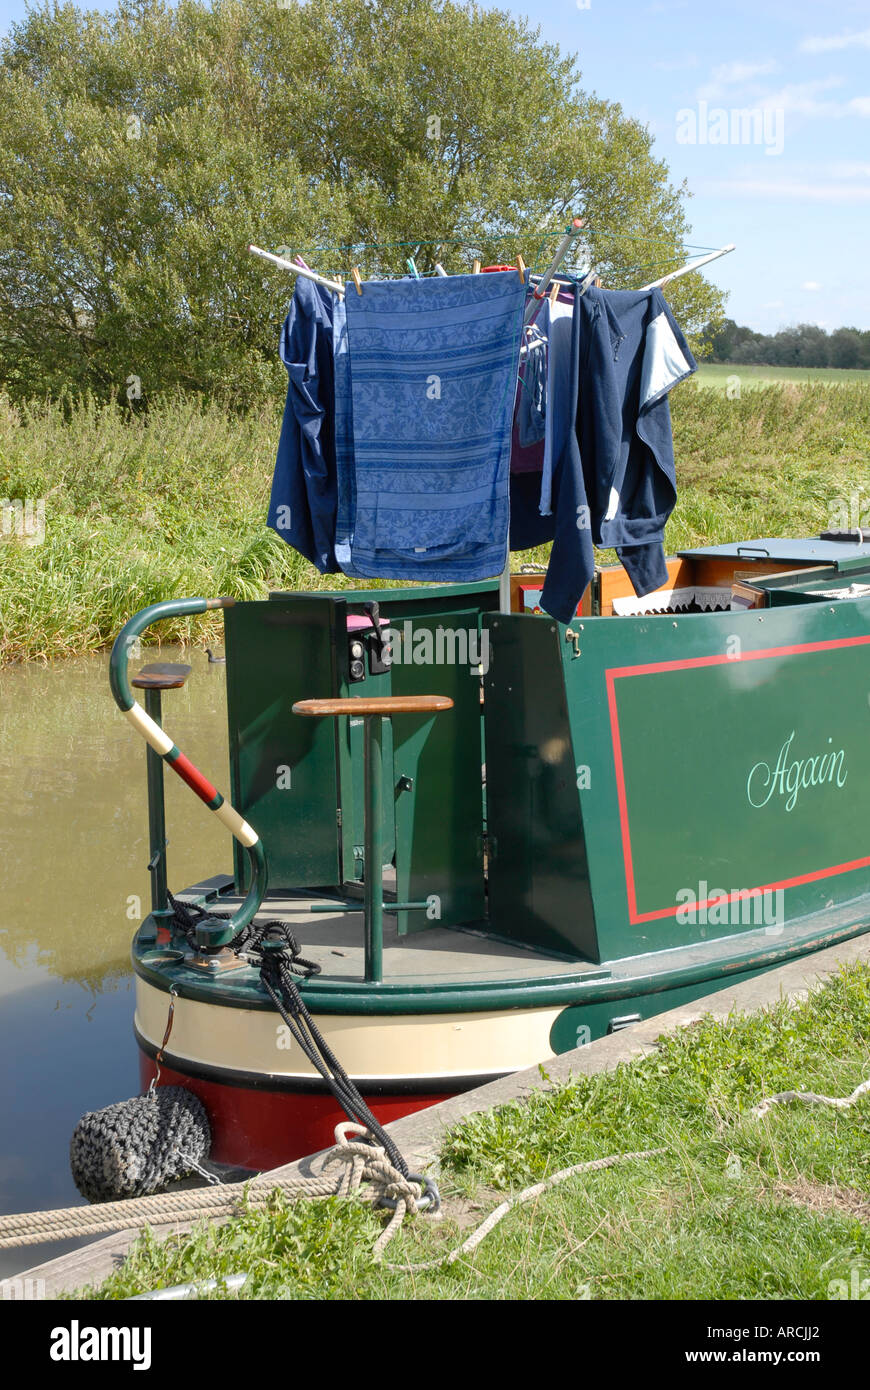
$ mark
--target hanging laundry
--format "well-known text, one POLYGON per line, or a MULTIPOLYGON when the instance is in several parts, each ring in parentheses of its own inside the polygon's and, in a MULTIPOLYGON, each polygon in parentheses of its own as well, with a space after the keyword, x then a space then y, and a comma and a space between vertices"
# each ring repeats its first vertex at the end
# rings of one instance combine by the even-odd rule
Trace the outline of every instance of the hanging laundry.
POLYGON ((667 575, 663 547, 664 526, 676 502, 676 480, 668 392, 698 369, 696 362, 659 288, 646 291, 607 291, 593 287, 578 301, 583 349, 579 386, 577 430, 596 546, 614 547, 639 597, 666 583, 667 575))
MULTIPOLYGON (((562 622, 570 623, 594 571, 594 554, 586 494, 586 488, 577 435, 573 423, 576 417, 580 374, 580 315, 575 311, 566 321, 570 326, 566 396, 559 404, 559 412, 569 420, 571 426, 561 434, 561 448, 552 455, 551 489, 553 505, 551 514, 541 515, 541 477, 531 473, 514 473, 510 480, 511 519, 510 528, 510 550, 526 550, 553 540, 548 567, 540 602, 543 609, 562 622)), ((548 412, 555 403, 548 400, 548 412)))
POLYGON ((345 300, 336 295, 333 300, 333 335, 334 387, 333 410, 337 481, 337 502, 335 554, 338 563, 345 571, 351 563, 351 539, 356 502, 356 495, 353 448, 353 422, 350 377, 350 367, 345 300))
POLYGON ((547 389, 547 342, 545 325, 540 328, 536 325, 536 332, 532 335, 524 335, 526 352, 521 361, 515 418, 519 447, 526 450, 544 439, 547 389))
MULTIPOLYGON (((521 358, 520 379, 515 412, 510 469, 511 473, 534 472, 541 474, 544 467, 544 442, 546 431, 548 364, 549 344, 541 348, 534 348, 534 338, 548 339, 551 313, 553 307, 549 293, 535 305, 531 325, 533 333, 532 351, 521 358)), ((574 287, 570 285, 558 289, 556 314, 570 316, 574 302, 574 287)), ((563 338, 564 343, 570 343, 570 324, 563 338)), ((528 331, 524 339, 528 345, 528 331)))
POLYGON ((545 442, 541 485, 540 510, 542 515, 548 515, 552 510, 552 481, 554 464, 563 455, 570 433, 574 429, 576 404, 572 398, 571 382, 572 372, 572 321, 575 311, 575 299, 573 295, 567 303, 559 299, 553 306, 547 301, 545 307, 548 342, 546 389, 545 442))
MULTIPOLYGON (((508 272, 362 284, 363 294, 345 295, 349 373, 336 372, 336 421, 350 420, 342 393, 349 388, 355 497, 349 564, 341 551, 342 569, 355 576, 411 579, 474 580, 498 574, 506 564, 510 442, 526 284, 513 268, 508 272)), ((346 439, 339 439, 338 456, 343 473, 351 458, 346 439)), ((351 490, 340 478, 339 493, 351 490)))
POLYGON ((566 433, 554 429, 549 473, 552 515, 534 515, 534 474, 512 476, 510 549, 528 549, 552 539, 553 545, 540 605, 560 622, 570 622, 594 572, 594 545, 615 548, 639 597, 661 586, 667 580, 662 531, 677 499, 668 391, 696 370, 697 365, 660 290, 616 292, 590 287, 576 302, 567 354, 567 376, 551 395, 548 378, 548 416, 567 411, 575 426, 566 433))
POLYGON ((288 373, 288 389, 266 523, 325 574, 339 571, 334 545, 336 529, 337 483, 333 421, 334 373, 332 335, 333 305, 341 302, 327 290, 307 279, 299 278, 281 333, 279 351, 288 373))

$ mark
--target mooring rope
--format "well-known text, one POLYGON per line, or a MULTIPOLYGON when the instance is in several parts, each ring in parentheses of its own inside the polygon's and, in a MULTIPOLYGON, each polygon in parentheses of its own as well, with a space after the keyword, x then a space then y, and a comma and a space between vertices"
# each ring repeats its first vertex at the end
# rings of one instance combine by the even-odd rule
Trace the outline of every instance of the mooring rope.
POLYGON ((494 1209, 466 1240, 445 1255, 423 1263, 413 1264, 389 1264, 384 1266, 391 1272, 414 1273, 449 1266, 464 1255, 471 1253, 513 1208, 534 1199, 550 1188, 584 1172, 590 1172, 612 1167, 628 1162, 652 1158, 667 1153, 666 1147, 613 1155, 580 1163, 558 1171, 551 1176, 507 1199, 494 1209))
MULTIPOLYGON (((84 1236, 206 1218, 231 1217, 265 1205, 273 1192, 310 1199, 357 1194, 365 1201, 394 1208, 389 1221, 373 1247, 373 1260, 380 1264, 384 1250, 402 1225, 405 1215, 427 1208, 426 1181, 411 1181, 391 1163, 383 1147, 366 1142, 370 1132, 363 1126, 343 1122, 335 1128, 336 1146, 324 1156, 322 1175, 307 1178, 277 1176, 275 1171, 263 1173, 248 1181, 172 1194, 159 1194, 90 1206, 0 1216, 0 1249, 84 1236), (335 1179, 327 1177, 325 1169, 339 1162, 345 1166, 335 1179)), ((557 1172, 503 1201, 459 1246, 433 1260, 417 1264, 385 1264, 390 1272, 415 1273, 448 1266, 474 1250, 511 1210, 574 1176, 663 1155, 669 1148, 660 1148, 622 1153, 583 1162, 557 1172)), ((870 1091, 869 1078, 845 1098, 828 1097, 811 1092, 785 1091, 763 1099, 748 1114, 758 1119, 774 1106, 797 1101, 846 1109, 870 1091)))
MULTIPOLYGON (((578 1174, 612 1167, 625 1162, 651 1158, 667 1153, 667 1147, 621 1154, 577 1164, 558 1171, 540 1182, 507 1199, 494 1209, 462 1244, 440 1257, 419 1264, 389 1264, 384 1267, 395 1273, 416 1273, 449 1266, 463 1256, 471 1253, 513 1208, 534 1199, 550 1188, 557 1185, 578 1174)), ((789 1091, 778 1093, 759 1102, 749 1113, 751 1118, 760 1118, 776 1105, 797 1101, 845 1109, 854 1105, 862 1096, 870 1091, 870 1078, 857 1086, 850 1096, 843 1098, 828 1097, 813 1092, 789 1091)))
POLYGON ((279 1176, 272 1170, 247 1181, 175 1193, 162 1193, 88 1206, 0 1216, 0 1248, 12 1248, 47 1241, 102 1234, 181 1221, 238 1216, 248 1209, 265 1206, 275 1189, 292 1197, 346 1197, 360 1190, 364 1182, 370 1185, 359 1194, 367 1201, 393 1206, 392 1218, 374 1246, 377 1259, 407 1214, 429 1207, 425 1181, 410 1180, 391 1163, 383 1148, 364 1141, 368 1131, 362 1126, 344 1122, 335 1127, 336 1146, 325 1156, 322 1176, 279 1176), (331 1177, 324 1170, 340 1163, 344 1167, 331 1177))
POLYGON ((774 1106, 797 1101, 811 1104, 828 1106, 840 1109, 851 1108, 863 1094, 870 1092, 870 1078, 861 1083, 850 1096, 843 1098, 829 1097, 807 1091, 789 1091, 778 1093, 759 1102, 750 1113, 753 1117, 761 1117, 774 1106))

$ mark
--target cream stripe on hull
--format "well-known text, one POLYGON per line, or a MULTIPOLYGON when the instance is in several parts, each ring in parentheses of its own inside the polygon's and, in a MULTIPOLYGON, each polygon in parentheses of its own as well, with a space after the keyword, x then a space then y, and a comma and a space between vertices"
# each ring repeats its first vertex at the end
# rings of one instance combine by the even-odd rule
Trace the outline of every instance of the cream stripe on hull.
MULTIPOLYGON (((561 1011, 560 1007, 494 1012, 392 1016, 316 1015, 316 1025, 349 1074, 361 1080, 458 1078, 464 1076, 500 1075, 547 1061, 555 1056, 549 1043, 550 1028, 561 1011)), ((182 997, 177 999, 171 1036, 166 1051, 180 1060, 244 1072, 272 1074, 289 1080, 317 1075, 275 1012, 214 1005, 182 997)), ((158 1048, 166 1028, 169 995, 138 977, 136 981, 136 1023, 140 1034, 158 1048)))

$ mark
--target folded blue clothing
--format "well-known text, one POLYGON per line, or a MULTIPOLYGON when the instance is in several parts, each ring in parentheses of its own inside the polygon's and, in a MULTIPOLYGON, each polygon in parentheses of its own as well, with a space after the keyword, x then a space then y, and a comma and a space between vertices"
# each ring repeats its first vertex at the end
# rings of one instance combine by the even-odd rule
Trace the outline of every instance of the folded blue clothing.
POLYGON ((280 355, 288 373, 288 389, 266 523, 325 574, 339 571, 334 544, 336 528, 337 482, 333 420, 333 306, 339 302, 328 290, 300 276, 280 336, 280 355))
POLYGON ((512 424, 526 283, 514 271, 418 280, 364 283, 361 297, 350 285, 345 297, 348 361, 343 371, 336 356, 335 387, 339 494, 352 510, 341 517, 338 557, 345 572, 354 576, 410 579, 477 580, 500 573, 507 560, 509 466, 512 424))

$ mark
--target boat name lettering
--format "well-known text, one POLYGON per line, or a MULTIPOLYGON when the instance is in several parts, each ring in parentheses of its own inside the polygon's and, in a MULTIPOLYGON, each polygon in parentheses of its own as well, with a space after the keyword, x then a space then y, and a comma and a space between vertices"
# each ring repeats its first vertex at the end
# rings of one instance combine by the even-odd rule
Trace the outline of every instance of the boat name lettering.
MULTIPOLYGON (((793 810, 801 790, 827 783, 842 788, 845 784, 848 774, 845 765, 845 750, 831 748, 818 755, 802 758, 794 758, 791 747, 796 734, 793 729, 781 748, 774 768, 768 762, 758 762, 752 767, 746 782, 747 799, 754 808, 760 808, 768 804, 775 794, 786 797, 785 809, 788 813, 793 810)), ((827 743, 832 744, 830 736, 827 743)))

